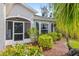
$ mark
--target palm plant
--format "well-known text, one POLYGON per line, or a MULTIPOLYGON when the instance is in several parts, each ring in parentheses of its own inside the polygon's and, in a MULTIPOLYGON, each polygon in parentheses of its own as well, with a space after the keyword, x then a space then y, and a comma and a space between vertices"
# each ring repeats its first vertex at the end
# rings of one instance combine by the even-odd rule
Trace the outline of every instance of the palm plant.
POLYGON ((56 27, 58 30, 60 32, 65 35, 68 47, 70 48, 69 43, 69 38, 79 38, 79 4, 75 3, 76 4, 70 3, 63 3, 65 4, 62 3, 60 4, 54 4, 54 10, 55 8, 54 13, 54 14, 56 21, 56 27))

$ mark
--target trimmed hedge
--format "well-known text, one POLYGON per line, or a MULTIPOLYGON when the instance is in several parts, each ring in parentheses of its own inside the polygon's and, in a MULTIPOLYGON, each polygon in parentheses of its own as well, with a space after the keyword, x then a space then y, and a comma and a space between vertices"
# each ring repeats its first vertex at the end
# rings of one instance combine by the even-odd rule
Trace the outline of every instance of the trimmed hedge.
POLYGON ((43 48, 52 48, 53 42, 52 37, 46 34, 43 34, 39 36, 38 40, 39 46, 41 46, 43 48))
POLYGON ((51 32, 47 34, 50 35, 52 38, 54 42, 61 39, 62 35, 63 34, 55 32, 51 32))

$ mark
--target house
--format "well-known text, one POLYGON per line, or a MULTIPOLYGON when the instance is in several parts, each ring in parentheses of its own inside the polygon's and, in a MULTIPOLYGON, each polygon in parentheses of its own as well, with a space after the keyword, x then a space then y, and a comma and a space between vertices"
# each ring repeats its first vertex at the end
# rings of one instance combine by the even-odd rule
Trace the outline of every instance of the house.
POLYGON ((47 14, 44 13, 47 11, 45 8, 42 8, 42 16, 37 15, 35 15, 39 12, 37 11, 31 7, 29 6, 25 6, 25 5, 21 3, 17 3, 3 4, 0 3, 0 49, 1 49, 7 45, 10 45, 18 43, 27 43, 31 42, 31 40, 28 34, 27 35, 27 30, 30 28, 34 27, 35 29, 36 27, 39 33, 40 34, 44 32, 44 33, 48 33, 53 31, 56 29, 54 28, 55 26, 54 27, 55 22, 54 24, 55 20, 51 17, 47 17, 47 14), (45 12, 43 11, 45 10, 45 12))

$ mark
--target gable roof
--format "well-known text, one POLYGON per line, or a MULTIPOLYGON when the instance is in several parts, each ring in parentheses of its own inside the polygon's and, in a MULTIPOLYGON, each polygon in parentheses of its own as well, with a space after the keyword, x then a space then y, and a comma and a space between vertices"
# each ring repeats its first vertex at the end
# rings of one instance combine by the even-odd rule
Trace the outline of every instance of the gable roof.
POLYGON ((37 13, 37 10, 34 9, 30 6, 26 4, 26 5, 22 3, 18 3, 24 6, 26 8, 27 8, 34 13, 37 13))
POLYGON ((37 11, 31 7, 26 4, 26 5, 23 3, 6 3, 6 7, 9 7, 6 9, 8 9, 6 14, 9 14, 12 9, 14 5, 19 4, 25 8, 29 10, 35 14, 37 13, 37 11))

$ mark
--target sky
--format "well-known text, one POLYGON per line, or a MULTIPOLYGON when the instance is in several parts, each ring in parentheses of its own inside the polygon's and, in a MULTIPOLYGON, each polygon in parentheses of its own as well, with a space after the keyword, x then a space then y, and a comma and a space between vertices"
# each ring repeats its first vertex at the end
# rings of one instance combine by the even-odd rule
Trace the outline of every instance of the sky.
POLYGON ((38 11, 37 15, 41 15, 41 9, 40 8, 44 6, 47 6, 48 8, 48 3, 27 3, 27 5, 32 7, 34 9, 38 11))

